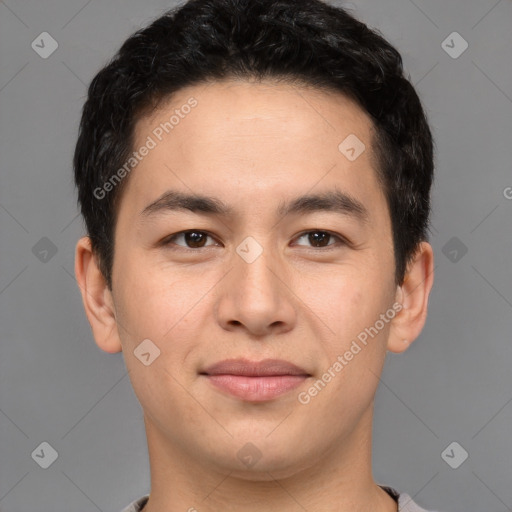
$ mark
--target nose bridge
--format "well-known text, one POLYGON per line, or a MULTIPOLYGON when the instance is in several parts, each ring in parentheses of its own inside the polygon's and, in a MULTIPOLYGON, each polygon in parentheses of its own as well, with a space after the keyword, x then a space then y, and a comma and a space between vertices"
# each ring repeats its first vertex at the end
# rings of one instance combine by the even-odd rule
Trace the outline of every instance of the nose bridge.
POLYGON ((294 309, 290 299, 290 293, 282 282, 282 263, 277 255, 273 254, 273 246, 270 242, 271 234, 267 236, 259 237, 248 236, 237 246, 232 261, 232 268, 227 282, 223 289, 218 308, 219 320, 224 328, 231 329, 235 326, 241 325, 253 334, 264 334, 278 327, 285 330, 289 329, 294 320, 294 309))
POLYGON ((235 272, 235 281, 238 281, 240 289, 240 299, 245 300, 263 301, 267 303, 277 301, 280 287, 276 275, 276 271, 273 267, 279 267, 279 259, 272 254, 273 249, 270 240, 270 232, 266 237, 258 236, 258 240, 252 236, 248 236, 240 243, 236 249, 236 257, 234 257, 235 272))

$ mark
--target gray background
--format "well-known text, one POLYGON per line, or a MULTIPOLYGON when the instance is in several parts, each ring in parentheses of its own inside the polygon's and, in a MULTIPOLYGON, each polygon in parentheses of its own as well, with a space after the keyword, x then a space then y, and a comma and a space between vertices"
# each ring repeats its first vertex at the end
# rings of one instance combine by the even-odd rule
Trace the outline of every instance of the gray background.
MULTIPOLYGON (((0 360, 0 511, 7 512, 116 511, 149 490, 149 470, 142 412, 130 385, 121 354, 105 354, 94 343, 74 277, 74 244, 85 231, 77 212, 71 162, 86 85, 130 33, 176 3, 163 0, 7 0, 0 3, 0 218, 2 239, 0 258, 1 355, 0 360), (30 45, 45 30, 58 42, 58 49, 44 60, 30 45), (44 440, 58 452, 58 459, 46 470, 31 455, 44 440)), ((422 334, 403 355, 389 353, 376 400, 374 435, 374 472, 376 480, 410 494, 423 507, 455 512, 512 510, 512 340, 512 230, 512 2, 508 0, 366 0, 348 5, 359 18, 382 32, 403 54, 405 66, 424 103, 437 142, 437 175, 433 195, 433 234, 436 278, 430 302, 429 318, 422 334), (442 452, 456 440, 470 456, 456 469, 452 468, 464 452, 458 447, 443 457, 442 452), (456 59, 445 51, 460 52, 462 40, 448 36, 456 30, 470 46, 456 59)))

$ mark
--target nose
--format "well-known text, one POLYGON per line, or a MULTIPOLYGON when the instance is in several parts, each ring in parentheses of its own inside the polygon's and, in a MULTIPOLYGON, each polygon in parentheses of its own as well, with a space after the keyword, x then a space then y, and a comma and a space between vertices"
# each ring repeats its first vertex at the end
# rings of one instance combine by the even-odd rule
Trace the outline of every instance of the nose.
POLYGON ((290 276, 283 264, 267 250, 263 251, 254 261, 250 262, 235 254, 232 260, 233 267, 221 284, 216 309, 217 320, 223 329, 230 331, 245 330, 248 335, 259 337, 284 333, 292 329, 296 321, 296 310, 294 306, 294 295, 290 287, 290 276))

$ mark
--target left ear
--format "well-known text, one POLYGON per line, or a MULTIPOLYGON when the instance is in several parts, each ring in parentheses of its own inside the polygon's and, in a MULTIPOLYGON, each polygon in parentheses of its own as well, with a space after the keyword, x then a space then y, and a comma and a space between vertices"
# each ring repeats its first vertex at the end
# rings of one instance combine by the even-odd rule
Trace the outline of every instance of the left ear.
POLYGON ((418 247, 413 260, 409 264, 403 283, 397 290, 395 300, 402 305, 402 309, 396 314, 391 323, 387 347, 389 351, 396 353, 403 353, 420 334, 426 321, 429 295, 434 281, 434 259, 432 246, 427 242, 421 242, 418 247))

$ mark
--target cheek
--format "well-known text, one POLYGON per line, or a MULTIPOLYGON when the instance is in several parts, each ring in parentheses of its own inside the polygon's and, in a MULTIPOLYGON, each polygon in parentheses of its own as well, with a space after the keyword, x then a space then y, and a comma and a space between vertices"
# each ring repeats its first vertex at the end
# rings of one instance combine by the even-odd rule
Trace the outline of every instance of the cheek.
POLYGON ((122 344, 128 344, 134 348, 144 339, 149 338, 161 349, 163 357, 169 354, 169 364, 178 365, 192 345, 203 327, 199 324, 203 321, 205 308, 214 307, 208 302, 212 299, 207 292, 217 281, 212 277, 211 284, 207 278, 203 278, 196 272, 192 275, 185 272, 178 273, 176 269, 164 268, 160 265, 142 265, 143 258, 134 258, 122 269, 126 277, 120 284, 121 295, 117 298, 122 302, 120 322, 127 329, 122 344))
POLYGON ((348 268, 334 269, 313 282, 307 279, 302 280, 302 292, 297 293, 302 297, 306 297, 303 302, 315 312, 328 328, 327 332, 339 339, 343 339, 356 328, 361 326, 371 319, 382 300, 379 295, 381 291, 376 283, 371 281, 368 276, 356 269, 348 268))
POLYGON ((325 283, 322 294, 310 295, 314 305, 311 308, 327 327, 325 331, 324 350, 329 366, 335 362, 338 356, 347 353, 348 364, 346 373, 359 372, 369 367, 376 373, 385 356, 386 340, 388 334, 390 318, 386 318, 387 322, 381 320, 381 315, 386 313, 391 306, 387 284, 379 280, 376 275, 372 280, 370 274, 356 278, 357 272, 351 276, 345 275, 332 275, 329 281, 325 283))
POLYGON ((342 280, 333 284, 324 297, 325 311, 329 312, 329 324, 330 330, 323 340, 321 372, 320 379, 326 383, 325 392, 321 391, 322 398, 317 400, 317 406, 327 411, 336 408, 343 410, 344 420, 348 424, 364 411, 371 401, 377 388, 386 353, 386 341, 390 324, 380 320, 380 314, 385 314, 389 307, 385 293, 384 282, 377 286, 363 280, 346 282, 342 280))
MULTIPOLYGON (((155 272, 135 262, 123 269, 130 278, 123 281, 122 290, 117 299, 123 305, 120 309, 123 313, 118 322, 121 326, 123 353, 135 393, 141 403, 145 404, 151 414, 157 417, 160 405, 166 402, 171 412, 179 408, 184 412, 187 408, 187 394, 179 383, 184 381, 188 369, 185 364, 202 328, 196 320, 208 305, 206 300, 200 301, 205 292, 191 285, 189 280, 176 277, 176 273, 155 272), (158 352, 158 356, 147 366, 137 358, 134 352, 147 339, 152 340, 148 350, 152 354, 158 352)), ((172 425, 172 418, 166 417, 166 421, 172 425)))

